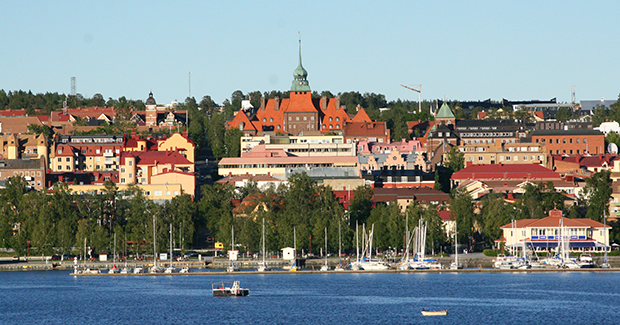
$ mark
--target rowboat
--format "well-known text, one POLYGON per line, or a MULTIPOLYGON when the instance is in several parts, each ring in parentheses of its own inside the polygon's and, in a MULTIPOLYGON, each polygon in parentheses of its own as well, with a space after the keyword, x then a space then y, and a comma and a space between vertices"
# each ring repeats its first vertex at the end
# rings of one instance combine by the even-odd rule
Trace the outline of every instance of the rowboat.
POLYGON ((433 311, 428 311, 423 309, 421 312, 423 316, 446 316, 449 309, 433 311))

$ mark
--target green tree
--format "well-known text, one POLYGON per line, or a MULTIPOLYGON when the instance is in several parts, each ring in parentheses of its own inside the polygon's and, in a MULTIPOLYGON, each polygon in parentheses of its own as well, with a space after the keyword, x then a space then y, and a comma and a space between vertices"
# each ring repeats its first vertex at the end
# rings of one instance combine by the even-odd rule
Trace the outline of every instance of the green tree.
POLYGON ((462 188, 458 188, 452 192, 452 197, 450 207, 451 214, 450 215, 451 219, 456 220, 457 224, 458 242, 461 243, 471 243, 474 233, 474 229, 476 221, 476 217, 474 213, 472 198, 466 190, 462 188))
POLYGON ((572 110, 566 107, 560 107, 557 112, 557 116, 556 117, 557 121, 562 122, 566 122, 574 117, 573 116, 572 110))
POLYGON ((586 184, 581 194, 580 199, 587 201, 587 208, 586 217, 596 221, 602 222, 603 214, 609 212, 609 202, 612 192, 612 182, 610 176, 610 171, 604 170, 594 174, 589 178, 586 179, 586 184))
POLYGON ((350 222, 349 225, 350 229, 355 229, 356 222, 359 224, 365 223, 369 216, 370 216, 373 209, 374 202, 372 200, 373 192, 369 187, 360 186, 353 191, 353 195, 350 199, 349 214, 349 218, 350 222))
POLYGON ((505 201, 503 195, 498 193, 491 193, 484 197, 481 203, 482 209, 480 217, 480 225, 486 244, 492 247, 497 239, 499 239, 502 235, 502 230, 500 227, 508 223, 513 219, 516 219, 517 215, 516 208, 505 201))
POLYGON ((458 147, 453 147, 446 153, 444 161, 444 166, 450 170, 454 173, 464 168, 464 164, 465 160, 464 157, 464 153, 459 150, 458 147))

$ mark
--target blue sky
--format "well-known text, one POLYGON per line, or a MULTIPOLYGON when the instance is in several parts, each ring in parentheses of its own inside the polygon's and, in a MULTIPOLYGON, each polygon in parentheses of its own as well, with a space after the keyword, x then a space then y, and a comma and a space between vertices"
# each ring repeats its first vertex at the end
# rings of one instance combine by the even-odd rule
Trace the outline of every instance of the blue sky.
POLYGON ((417 100, 417 94, 398 85, 422 85, 422 99, 499 100, 557 99, 563 102, 570 102, 570 88, 576 86, 576 100, 617 99, 620 92, 619 27, 617 15, 620 5, 618 1, 393 1, 380 2, 360 1, 163 1, 154 3, 135 1, 4 1, 0 3, 1 54, 0 59, 0 89, 70 93, 70 77, 76 77, 77 91, 88 98, 99 92, 105 97, 146 100, 151 90, 159 103, 184 100, 189 94, 188 72, 191 72, 191 94, 198 100, 207 94, 220 103, 236 90, 249 91, 290 90, 293 72, 298 62, 298 32, 301 32, 303 63, 312 90, 338 92, 352 91, 382 93, 388 100, 405 99, 417 100))

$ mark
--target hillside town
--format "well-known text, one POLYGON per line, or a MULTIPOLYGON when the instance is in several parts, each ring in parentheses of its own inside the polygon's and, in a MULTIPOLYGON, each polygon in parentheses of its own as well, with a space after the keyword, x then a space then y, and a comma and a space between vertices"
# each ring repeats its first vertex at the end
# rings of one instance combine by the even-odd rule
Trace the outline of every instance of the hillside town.
MULTIPOLYGON (((352 249, 356 224, 375 222, 390 238, 376 240, 383 250, 399 248, 403 229, 388 229, 388 219, 395 213, 401 226, 405 216, 430 221, 436 238, 428 245, 433 252, 447 250, 457 232, 466 250, 501 249, 524 243, 541 250, 558 239, 559 220, 582 219, 571 230, 573 251, 598 253, 611 250, 611 243, 616 242, 620 170, 617 146, 608 135, 620 133, 619 122, 600 120, 601 111, 616 110, 616 101, 558 103, 552 100, 452 102, 438 100, 404 113, 406 129, 395 138, 395 122, 374 118, 361 105, 346 107, 339 96, 318 95, 310 89, 307 72, 301 63, 301 51, 290 90, 275 96, 237 99, 238 106, 218 106, 190 111, 183 103, 158 104, 151 91, 142 109, 104 107, 63 107, 57 110, 29 109, 0 109, 0 183, 6 192, 12 177, 22 178, 26 189, 52 195, 63 190, 78 196, 105 197, 112 188, 115 203, 133 190, 161 208, 185 195, 188 204, 202 203, 192 214, 220 214, 195 218, 183 227, 193 228, 173 239, 178 250, 213 246, 215 241, 232 246, 230 226, 238 225, 239 238, 247 251, 257 250, 257 229, 246 225, 248 220, 257 225, 266 214, 280 220, 290 218, 288 196, 296 189, 310 196, 309 215, 332 204, 316 205, 314 201, 327 193, 335 205, 329 218, 300 216, 270 232, 279 239, 271 239, 273 251, 291 243, 292 226, 307 227, 296 246, 312 252, 312 236, 323 231, 311 228, 319 222, 332 230, 347 223, 347 243, 340 246, 352 249), (209 200, 226 187, 225 208, 209 200), (225 140, 226 151, 218 158, 214 142, 225 140), (225 118, 218 129, 206 126, 218 117, 225 118), (197 132, 190 132, 196 118, 204 119, 197 132), (124 133, 103 131, 122 123, 124 133), (278 188, 289 189, 283 197, 275 195, 278 188), (521 236, 505 229, 523 229, 521 236), (396 209, 381 216, 378 210, 396 209), (307 179, 312 185, 297 187, 307 179), (539 219, 545 226, 531 226, 539 219)), ((109 230, 98 250, 109 250, 113 233, 112 218, 103 212, 97 224, 109 224, 109 230)), ((17 211, 6 232, 18 237, 24 227, 17 211)), ((147 232, 131 235, 133 243, 149 241, 147 232)), ((25 248, 12 244, 5 238, 5 248, 25 248)), ((120 222, 126 237, 128 220, 120 222)), ((74 247, 74 238, 63 247, 74 247)), ((78 221, 71 232, 78 231, 78 221)))

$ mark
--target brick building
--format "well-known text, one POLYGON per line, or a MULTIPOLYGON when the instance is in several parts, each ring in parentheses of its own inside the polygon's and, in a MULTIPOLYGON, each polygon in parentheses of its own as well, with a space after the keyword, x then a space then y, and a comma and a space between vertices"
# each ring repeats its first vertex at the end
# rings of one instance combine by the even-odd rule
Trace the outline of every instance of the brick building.
POLYGON ((605 153, 605 135, 599 131, 594 130, 576 129, 570 129, 568 130, 537 130, 531 133, 531 138, 533 143, 540 143, 545 144, 548 154, 577 155, 585 154, 598 155, 605 153))

